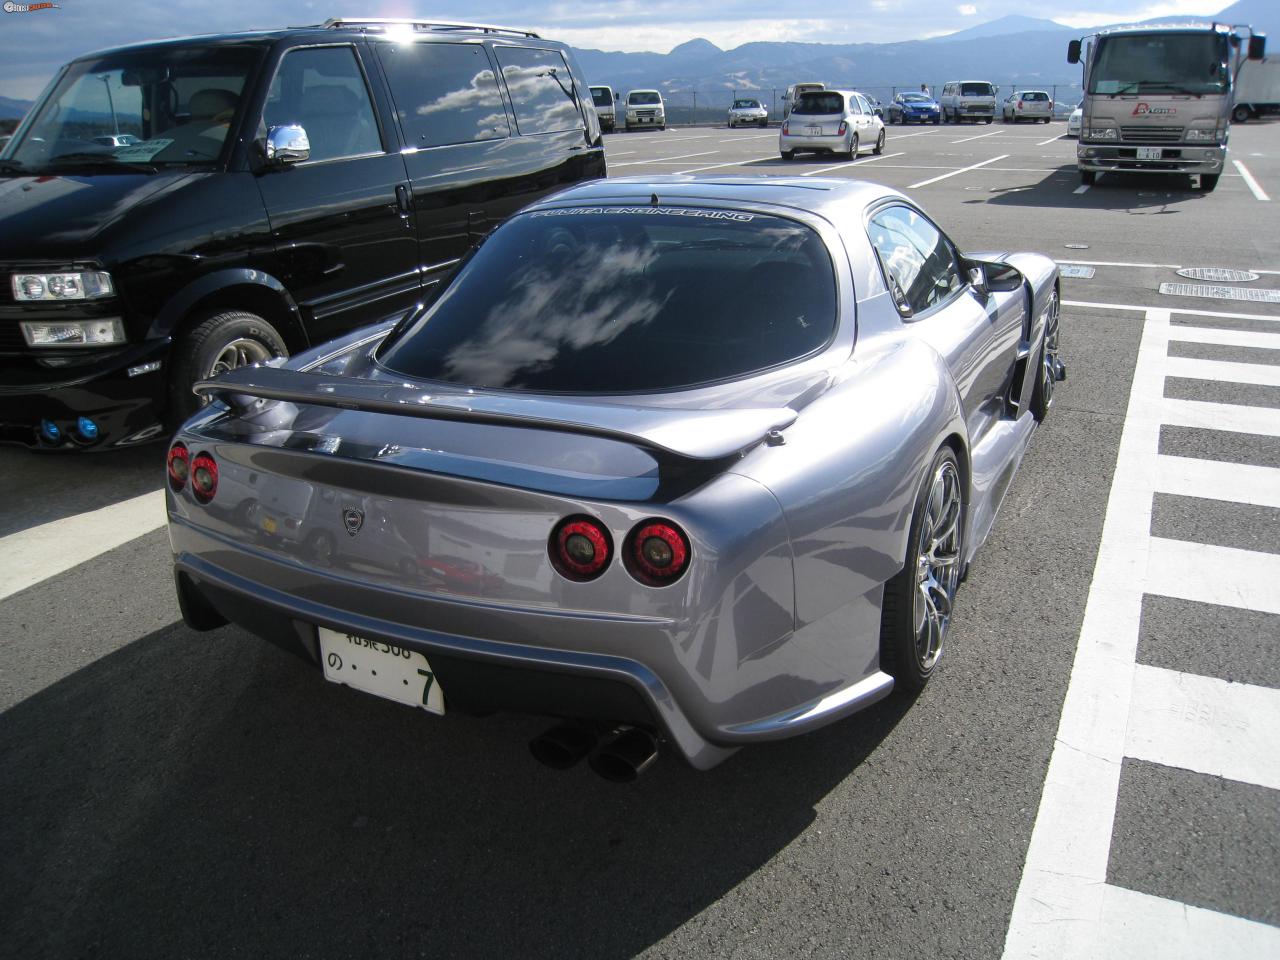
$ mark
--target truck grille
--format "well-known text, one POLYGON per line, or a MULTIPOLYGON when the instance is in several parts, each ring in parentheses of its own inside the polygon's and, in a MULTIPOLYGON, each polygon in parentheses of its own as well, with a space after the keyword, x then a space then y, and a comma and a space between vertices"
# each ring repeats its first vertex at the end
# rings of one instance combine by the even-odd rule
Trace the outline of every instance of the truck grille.
POLYGON ((1133 143, 1164 143, 1177 142, 1182 139, 1184 128, 1179 126, 1125 126, 1120 127, 1122 141, 1133 143))

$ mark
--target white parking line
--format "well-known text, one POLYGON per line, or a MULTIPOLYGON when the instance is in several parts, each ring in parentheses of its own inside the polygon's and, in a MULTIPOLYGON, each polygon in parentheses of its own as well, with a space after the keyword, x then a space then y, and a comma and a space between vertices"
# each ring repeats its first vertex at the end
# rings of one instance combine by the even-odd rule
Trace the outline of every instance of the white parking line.
POLYGON ((85 513, 66 517, 8 535, 0 539, 0 599, 6 598, 40 582, 65 572, 95 557, 164 526, 166 519, 164 491, 158 490, 125 501, 85 513))
POLYGON ((952 144, 959 144, 994 136, 1007 132, 1003 130, 997 130, 985 134, 968 137, 955 141, 951 141, 952 144))
POLYGON ((1091 185, 1089 184, 1082 184, 1073 191, 1074 194, 1083 194, 1089 190, 1091 185))
MULTIPOLYGON (((1058 263, 1097 266, 1178 270, 1184 268, 1180 265, 1130 262, 1090 261, 1055 258, 1058 263)), ((1249 268, 1254 273, 1271 275, 1280 274, 1280 270, 1249 268)))
POLYGON ((675 171, 675 175, 681 175, 728 167, 745 166, 780 159, 776 153, 763 157, 751 158, 701 166, 675 171))
POLYGON ((929 179, 909 185, 907 189, 912 189, 935 183, 940 181, 999 161, 1008 157, 1010 155, 1000 155, 984 161, 929 179))
POLYGON ((912 137, 927 135, 937 134, 939 130, 924 130, 915 133, 903 134, 894 133, 892 139, 895 141, 912 137))
POLYGON ((1233 159, 1233 163, 1256 199, 1262 202, 1269 202, 1270 198, 1242 162, 1233 159))
POLYGON ((719 143, 734 143, 759 139, 778 137, 777 133, 772 134, 764 134, 752 136, 740 136, 727 139, 718 140, 719 143))
POLYGON ((635 154, 638 151, 627 151, 617 152, 608 150, 605 157, 610 158, 635 154))
POLYGON ((611 165, 614 167, 623 167, 633 165, 639 165, 663 163, 673 161, 695 157, 711 155, 718 153, 719 151, 713 150, 703 152, 637 161, 629 161, 624 163, 611 165))
POLYGON ((874 155, 870 157, 865 157, 808 171, 801 175, 807 177, 842 168, 855 165, 861 165, 889 158, 904 155, 901 153, 890 154, 874 155))
POLYGON ((1063 139, 1065 135, 1059 135, 1039 142, 1035 145, 1042 146, 1063 139))

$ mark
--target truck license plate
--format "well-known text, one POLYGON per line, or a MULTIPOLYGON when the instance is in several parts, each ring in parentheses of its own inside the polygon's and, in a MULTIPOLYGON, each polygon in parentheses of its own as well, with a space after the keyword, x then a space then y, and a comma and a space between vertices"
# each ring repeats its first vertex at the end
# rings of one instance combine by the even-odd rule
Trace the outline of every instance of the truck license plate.
POLYGON ((1138 147, 1136 150, 1136 158, 1140 160, 1157 160, 1162 159, 1162 148, 1154 147, 1138 147))

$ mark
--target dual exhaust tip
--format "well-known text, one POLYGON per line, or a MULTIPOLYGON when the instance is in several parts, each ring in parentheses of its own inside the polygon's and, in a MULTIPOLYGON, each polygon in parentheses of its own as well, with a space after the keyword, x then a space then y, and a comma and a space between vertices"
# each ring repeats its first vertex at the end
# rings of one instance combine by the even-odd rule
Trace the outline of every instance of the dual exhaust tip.
POLYGON ((657 741, 652 733, 637 727, 618 727, 602 734, 587 724, 571 722, 556 725, 529 742, 533 757, 546 766, 560 770, 569 769, 585 757, 592 770, 604 779, 619 783, 635 782, 657 759, 657 741))

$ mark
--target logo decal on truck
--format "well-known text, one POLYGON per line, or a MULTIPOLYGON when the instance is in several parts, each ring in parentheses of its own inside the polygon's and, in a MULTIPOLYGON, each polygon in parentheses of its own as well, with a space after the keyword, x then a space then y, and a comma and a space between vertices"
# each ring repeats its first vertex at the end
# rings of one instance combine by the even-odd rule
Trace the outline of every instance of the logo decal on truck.
POLYGON ((1176 107, 1158 106, 1153 107, 1145 102, 1138 102, 1135 106, 1131 116, 1160 115, 1166 115, 1171 116, 1176 114, 1176 107))

